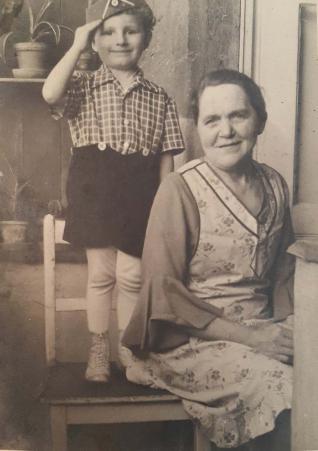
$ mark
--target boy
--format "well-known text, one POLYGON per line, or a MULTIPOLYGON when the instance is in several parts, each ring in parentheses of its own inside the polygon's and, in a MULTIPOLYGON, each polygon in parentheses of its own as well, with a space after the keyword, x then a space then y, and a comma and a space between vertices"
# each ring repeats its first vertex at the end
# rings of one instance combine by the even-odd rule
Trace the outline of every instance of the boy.
POLYGON ((88 264, 87 308, 88 324, 92 339, 86 374, 88 381, 107 382, 110 376, 108 326, 113 288, 117 284, 117 309, 120 335, 127 325, 140 290, 140 260, 149 212, 160 180, 173 169, 173 155, 182 151, 184 147, 175 105, 162 88, 145 79, 138 65, 139 59, 150 42, 155 21, 152 11, 145 0, 98 0, 87 8, 87 24, 77 29, 72 47, 48 76, 43 88, 43 96, 50 105, 57 105, 64 99, 63 117, 68 118, 74 147, 67 186, 68 205, 64 238, 72 244, 85 246, 88 264), (79 73, 73 76, 74 69, 80 55, 91 44, 103 63, 98 70, 92 73, 79 73))

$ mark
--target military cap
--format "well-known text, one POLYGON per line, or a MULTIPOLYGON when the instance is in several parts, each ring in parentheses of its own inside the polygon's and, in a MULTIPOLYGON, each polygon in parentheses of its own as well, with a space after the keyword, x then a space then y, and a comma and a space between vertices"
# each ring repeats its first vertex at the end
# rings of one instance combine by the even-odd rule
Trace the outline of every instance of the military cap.
POLYGON ((147 10, 152 14, 151 9, 145 0, 90 0, 88 7, 86 10, 86 21, 87 23, 95 20, 102 19, 106 20, 110 17, 124 12, 131 9, 138 8, 143 8, 147 10))

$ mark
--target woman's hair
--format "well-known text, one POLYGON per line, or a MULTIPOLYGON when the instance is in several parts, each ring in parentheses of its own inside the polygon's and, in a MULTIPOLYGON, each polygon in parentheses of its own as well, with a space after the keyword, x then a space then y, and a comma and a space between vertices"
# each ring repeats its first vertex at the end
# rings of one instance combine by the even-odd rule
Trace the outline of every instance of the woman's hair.
POLYGON ((204 89, 210 86, 216 86, 226 84, 232 84, 237 85, 243 89, 247 96, 251 105, 257 114, 259 121, 260 130, 262 131, 265 125, 267 118, 266 104, 260 88, 250 77, 236 70, 222 69, 221 70, 211 71, 202 78, 197 89, 193 92, 192 99, 192 110, 195 122, 198 123, 199 109, 199 102, 204 89))
POLYGON ((132 8, 125 11, 126 14, 130 14, 135 16, 139 18, 140 19, 146 35, 145 44, 145 48, 147 48, 151 40, 152 36, 153 29, 156 23, 156 19, 151 8, 147 5, 148 6, 143 6, 136 8, 132 8))

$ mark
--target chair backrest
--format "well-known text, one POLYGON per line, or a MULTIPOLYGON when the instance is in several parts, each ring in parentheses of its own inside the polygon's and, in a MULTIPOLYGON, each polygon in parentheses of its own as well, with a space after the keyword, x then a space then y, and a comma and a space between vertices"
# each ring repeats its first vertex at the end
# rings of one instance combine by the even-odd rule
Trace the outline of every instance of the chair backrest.
POLYGON ((65 221, 60 219, 56 219, 51 215, 46 215, 44 219, 43 241, 44 245, 44 277, 45 299, 45 327, 46 355, 47 363, 51 365, 58 361, 85 361, 88 347, 88 335, 86 321, 86 302, 85 298, 86 272, 87 271, 85 262, 80 263, 76 262, 64 261, 57 265, 56 258, 56 246, 60 244, 64 246, 68 244, 63 239, 63 233, 65 221))
MULTIPOLYGON (((86 309, 86 300, 87 266, 83 250, 73 250, 69 244, 63 240, 65 221, 49 214, 45 216, 43 225, 45 306, 45 328, 46 358, 49 365, 59 362, 86 362, 89 348, 89 334, 87 326, 86 309), (66 248, 70 250, 65 252, 66 248)), ((110 325, 111 360, 118 360, 117 349, 118 332, 115 299, 114 295, 110 325)))

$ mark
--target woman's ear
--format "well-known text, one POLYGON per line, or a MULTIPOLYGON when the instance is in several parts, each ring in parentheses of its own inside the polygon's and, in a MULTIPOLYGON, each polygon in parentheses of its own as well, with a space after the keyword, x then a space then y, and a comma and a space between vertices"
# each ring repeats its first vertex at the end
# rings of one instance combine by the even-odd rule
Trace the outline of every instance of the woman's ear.
POLYGON ((261 135, 263 133, 266 123, 266 121, 264 121, 260 123, 258 129, 258 133, 256 134, 261 135))

